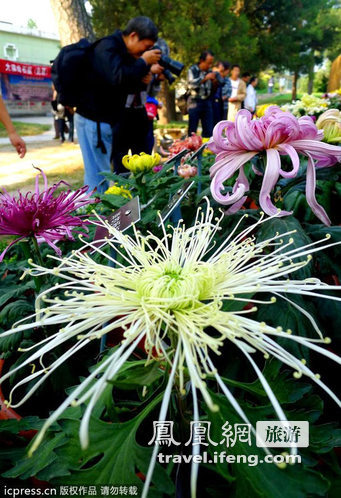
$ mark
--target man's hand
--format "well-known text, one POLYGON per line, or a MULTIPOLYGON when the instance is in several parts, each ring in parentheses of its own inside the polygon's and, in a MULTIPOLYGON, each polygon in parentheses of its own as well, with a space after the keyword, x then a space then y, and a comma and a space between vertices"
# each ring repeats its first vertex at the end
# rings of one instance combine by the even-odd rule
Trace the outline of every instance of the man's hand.
POLYGON ((153 64, 150 69, 153 74, 157 74, 160 75, 163 71, 164 69, 160 64, 156 63, 157 64, 153 64))
POLYGON ((216 78, 216 74, 213 72, 211 72, 207 74, 204 79, 205 81, 208 80, 215 80, 216 78))
POLYGON ((20 158, 24 157, 26 153, 26 145, 24 141, 16 132, 13 132, 9 134, 9 138, 11 143, 16 150, 20 158))
POLYGON ((142 80, 143 83, 147 85, 151 82, 152 78, 152 74, 151 72, 147 74, 142 80))
POLYGON ((155 64, 160 60, 161 56, 161 51, 158 49, 152 49, 152 50, 145 51, 141 57, 143 58, 147 65, 151 65, 155 64))

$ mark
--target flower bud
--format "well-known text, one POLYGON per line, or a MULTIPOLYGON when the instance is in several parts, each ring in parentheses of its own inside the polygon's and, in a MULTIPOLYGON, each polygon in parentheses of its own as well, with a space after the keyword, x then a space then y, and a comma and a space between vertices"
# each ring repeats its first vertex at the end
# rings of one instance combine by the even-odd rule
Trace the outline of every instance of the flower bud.
POLYGON ((336 143, 341 142, 341 112, 337 109, 329 109, 322 114, 318 119, 316 123, 316 127, 324 131, 324 136, 323 140, 328 143, 336 143))

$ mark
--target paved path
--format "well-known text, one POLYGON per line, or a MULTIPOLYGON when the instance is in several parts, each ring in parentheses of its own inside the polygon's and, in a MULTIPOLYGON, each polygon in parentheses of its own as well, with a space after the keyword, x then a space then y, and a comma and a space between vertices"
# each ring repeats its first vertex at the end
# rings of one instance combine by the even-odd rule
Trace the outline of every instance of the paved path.
POLYGON ((52 114, 47 116, 22 116, 13 118, 13 120, 27 123, 46 124, 51 126, 50 130, 38 135, 23 137, 27 145, 27 153, 24 159, 19 158, 9 142, 8 138, 0 138, 0 186, 3 186, 11 190, 15 189, 17 184, 21 184, 27 182, 31 185, 37 173, 32 166, 32 164, 44 170, 46 174, 52 174, 54 181, 59 178, 68 181, 74 176, 78 178, 82 177, 83 163, 79 145, 66 142, 62 145, 58 140, 53 140, 54 135, 53 118, 52 114))
POLYGON ((53 174, 55 178, 67 181, 71 179, 75 174, 79 177, 83 168, 83 163, 80 149, 77 144, 72 144, 65 142, 62 146, 59 142, 52 140, 42 142, 39 138, 39 142, 27 142, 27 153, 24 159, 20 159, 10 145, 0 145, 0 185, 13 190, 17 184, 28 181, 33 184, 33 180, 37 173, 32 164, 44 170, 46 174, 53 174))
MULTIPOLYGON (((53 139, 55 133, 53 123, 53 115, 49 116, 37 116, 13 117, 13 121, 30 123, 39 124, 47 124, 51 126, 50 130, 43 132, 42 134, 29 136, 24 136, 23 138, 27 144, 39 142, 45 142, 49 141, 53 139)), ((0 145, 6 145, 10 144, 8 137, 0 137, 0 145)), ((75 129, 75 137, 77 136, 75 129)))

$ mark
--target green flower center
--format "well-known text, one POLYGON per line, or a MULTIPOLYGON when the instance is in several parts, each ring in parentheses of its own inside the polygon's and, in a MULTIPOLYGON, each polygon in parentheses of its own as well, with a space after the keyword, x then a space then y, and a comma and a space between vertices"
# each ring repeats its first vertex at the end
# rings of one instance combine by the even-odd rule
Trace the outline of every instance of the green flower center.
POLYGON ((136 285, 136 290, 140 298, 145 304, 163 307, 169 310, 192 309, 200 305, 200 301, 208 299, 212 297, 210 291, 215 280, 215 276, 210 264, 204 263, 191 266, 182 267, 177 263, 172 264, 168 262, 166 263, 159 263, 143 270, 137 278, 136 285))

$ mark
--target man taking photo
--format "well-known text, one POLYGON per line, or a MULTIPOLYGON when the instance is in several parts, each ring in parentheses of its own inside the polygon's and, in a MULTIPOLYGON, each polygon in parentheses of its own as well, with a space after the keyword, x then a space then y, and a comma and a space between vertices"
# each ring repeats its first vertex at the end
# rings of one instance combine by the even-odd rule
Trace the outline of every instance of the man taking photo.
POLYGON ((150 71, 150 67, 158 62, 161 56, 160 50, 151 50, 158 37, 158 31, 155 25, 148 17, 141 16, 130 20, 123 31, 118 30, 113 34, 100 40, 92 46, 89 52, 87 64, 87 77, 84 85, 80 90, 81 100, 77 108, 77 113, 75 118, 78 138, 83 157, 85 172, 84 182, 88 185, 90 190, 97 187, 99 192, 106 191, 107 183, 103 181, 103 172, 110 172, 110 160, 112 145, 112 129, 121 119, 128 95, 135 93, 150 71))

